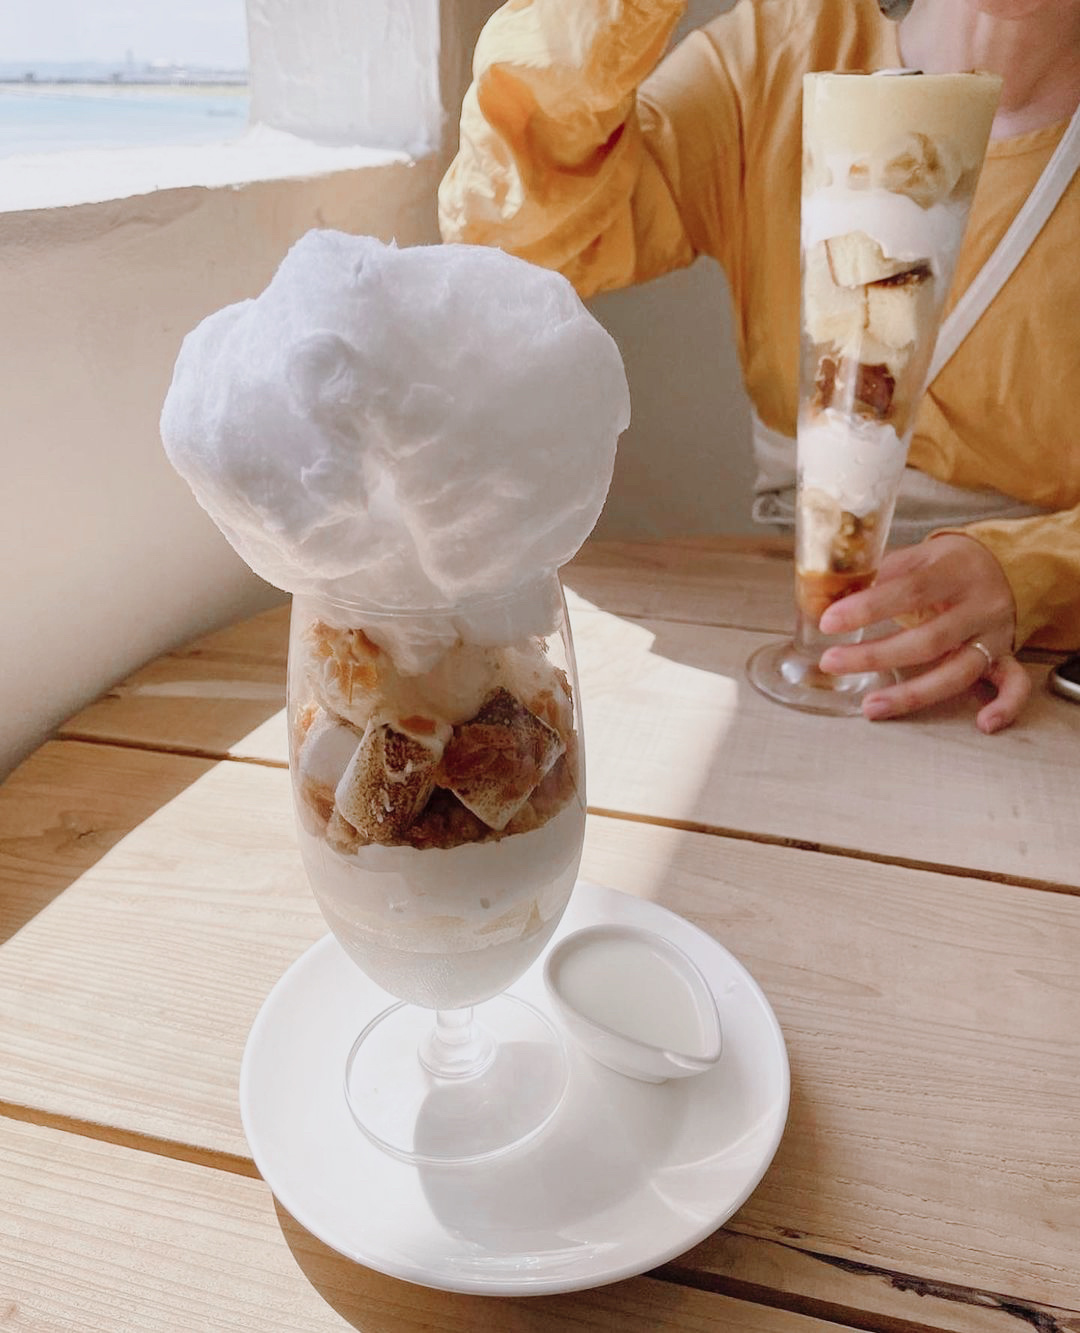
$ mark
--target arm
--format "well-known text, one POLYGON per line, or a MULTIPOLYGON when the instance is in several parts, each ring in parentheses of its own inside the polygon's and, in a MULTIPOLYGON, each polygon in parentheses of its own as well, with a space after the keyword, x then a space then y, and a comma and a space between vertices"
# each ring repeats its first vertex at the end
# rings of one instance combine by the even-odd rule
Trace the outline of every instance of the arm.
POLYGON ((683 0, 512 0, 488 20, 474 57, 474 79, 462 108, 460 149, 439 191, 440 223, 445 240, 497 245, 528 260, 563 271, 584 295, 626 285, 690 263, 698 251, 684 223, 676 197, 681 148, 664 113, 637 96, 638 86, 657 63, 686 4, 683 0))

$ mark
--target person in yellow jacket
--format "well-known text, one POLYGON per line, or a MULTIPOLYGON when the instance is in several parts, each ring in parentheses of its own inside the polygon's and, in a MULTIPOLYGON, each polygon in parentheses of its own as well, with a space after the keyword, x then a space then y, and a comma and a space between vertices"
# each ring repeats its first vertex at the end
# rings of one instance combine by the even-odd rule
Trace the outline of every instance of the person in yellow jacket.
MULTIPOLYGON (((899 616, 907 627, 870 643, 830 648, 821 661, 826 670, 922 668, 902 683, 867 696, 862 709, 871 719, 904 715, 991 680, 997 692, 977 713, 977 726, 992 733, 1016 719, 1031 688, 1013 653, 1021 646, 1080 647, 1080 182, 1063 159, 1080 136, 1080 0, 916 0, 899 23, 885 17, 874 0, 745 0, 692 34, 661 61, 685 0, 509 0, 488 22, 477 45, 473 84, 462 107, 460 149, 439 190, 443 239, 493 245, 564 273, 583 296, 647 280, 707 255, 722 263, 732 288, 741 368, 755 409, 759 470, 758 517, 780 522, 790 511, 798 385, 801 80, 806 71, 911 67, 933 72, 981 68, 1003 75, 1003 91, 950 302, 955 303, 1009 230, 1022 205, 1057 173, 1059 196, 1011 274, 931 384, 918 416, 909 458, 914 497, 908 546, 887 555, 875 586, 837 602, 822 619, 822 631, 838 634, 899 616)), ((903 0, 882 0, 882 9, 909 9, 903 0)))

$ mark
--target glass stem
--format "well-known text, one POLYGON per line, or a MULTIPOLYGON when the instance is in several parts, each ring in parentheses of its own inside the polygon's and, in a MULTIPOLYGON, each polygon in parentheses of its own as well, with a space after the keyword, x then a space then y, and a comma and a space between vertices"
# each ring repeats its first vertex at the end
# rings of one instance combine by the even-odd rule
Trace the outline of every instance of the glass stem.
POLYGON ((805 657, 816 660, 824 649, 821 643, 823 637, 810 619, 802 611, 797 609, 794 639, 796 649, 805 657))
POLYGON ((495 1042, 485 1030, 475 1022, 473 1009, 469 1007, 455 1010, 436 1010, 434 1027, 422 1041, 418 1053, 421 1064, 435 1077, 446 1079, 463 1079, 477 1076, 490 1066, 495 1056, 495 1042))
POLYGON ((827 648, 832 645, 860 642, 863 634, 862 629, 845 634, 828 636, 821 633, 814 621, 803 613, 801 609, 797 609, 794 639, 795 646, 801 655, 816 662, 827 648))

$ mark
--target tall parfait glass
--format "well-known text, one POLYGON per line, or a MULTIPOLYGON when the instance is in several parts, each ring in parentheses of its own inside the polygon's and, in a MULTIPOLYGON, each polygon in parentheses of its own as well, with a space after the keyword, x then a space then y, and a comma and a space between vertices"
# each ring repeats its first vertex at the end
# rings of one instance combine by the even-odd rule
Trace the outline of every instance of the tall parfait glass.
POLYGON ((795 589, 796 625, 793 641, 767 645, 752 656, 747 669, 752 684, 767 697, 802 710, 839 715, 859 713, 864 694, 895 679, 871 672, 837 676, 820 671, 817 663, 828 645, 853 641, 858 635, 824 636, 818 625, 831 603, 873 584, 887 543, 910 441, 992 124, 1001 81, 986 74, 927 75, 898 69, 872 75, 817 73, 804 78, 801 253, 801 357, 796 459, 795 589))
POLYGON ((567 1084, 567 1062, 560 1037, 538 1008, 504 993, 540 955, 563 914, 576 879, 585 827, 584 761, 573 646, 558 577, 552 574, 524 592, 425 611, 397 611, 306 596, 293 598, 287 704, 292 785, 303 863, 317 903, 343 950, 386 996, 381 1012, 357 1015, 357 1038, 343 1063, 344 1094, 358 1127, 383 1149, 404 1161, 444 1163, 484 1160, 526 1142, 553 1117, 567 1084), (543 637, 520 628, 539 623, 549 627, 543 637))

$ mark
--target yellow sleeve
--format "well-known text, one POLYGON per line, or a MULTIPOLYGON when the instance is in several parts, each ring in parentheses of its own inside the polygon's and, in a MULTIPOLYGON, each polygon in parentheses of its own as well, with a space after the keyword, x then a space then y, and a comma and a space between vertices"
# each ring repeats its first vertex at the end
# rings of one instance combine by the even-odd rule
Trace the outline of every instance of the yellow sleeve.
POLYGON ((1050 514, 1023 519, 982 521, 955 530, 976 539, 995 556, 1006 574, 1016 603, 1017 617, 1015 648, 1029 644, 1050 648, 1075 649, 1080 646, 1080 506, 1050 514))
POLYGON ((474 80, 462 107, 460 148, 439 190, 440 224, 444 240, 496 245, 531 261, 563 272, 584 296, 641 281, 690 263, 699 251, 681 215, 676 193, 685 150, 661 109, 636 95, 640 84, 659 61, 686 0, 509 0, 486 24, 474 57, 474 80))

